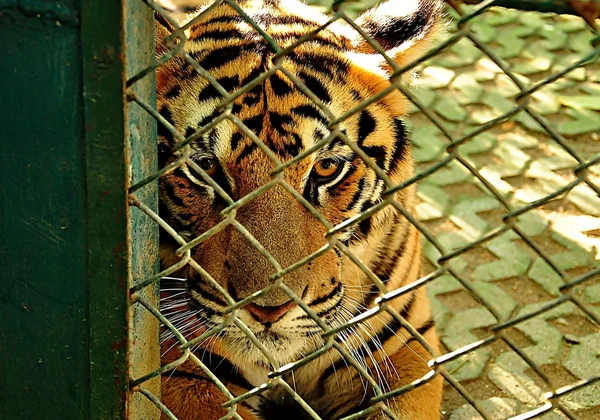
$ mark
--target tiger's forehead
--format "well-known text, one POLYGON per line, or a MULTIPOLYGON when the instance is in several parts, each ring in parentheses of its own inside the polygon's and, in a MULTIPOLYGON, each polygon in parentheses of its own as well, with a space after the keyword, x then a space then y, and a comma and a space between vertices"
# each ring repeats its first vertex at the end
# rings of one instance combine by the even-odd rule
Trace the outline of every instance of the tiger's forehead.
MULTIPOLYGON (((325 26, 327 18, 310 7, 293 1, 294 10, 286 10, 286 2, 256 1, 244 2, 244 10, 281 49, 292 46, 289 53, 279 56, 262 34, 228 5, 219 6, 190 27, 189 36, 184 48, 189 58, 176 57, 157 69, 159 112, 187 138, 208 124, 226 110, 231 113, 231 118, 226 118, 192 144, 195 154, 211 153, 234 172, 248 166, 258 170, 271 171, 273 163, 254 140, 258 139, 281 160, 285 161, 297 155, 329 135, 329 116, 338 117, 379 91, 389 86, 389 81, 372 57, 352 51, 348 28, 336 23, 325 26), (194 62, 203 70, 210 73, 212 81, 202 76, 194 62), (297 41, 313 31, 315 35, 302 43, 297 41), (305 88, 300 88, 294 81, 299 81, 305 88)), ((393 138, 393 120, 403 114, 398 92, 393 92, 380 101, 370 105, 370 110, 357 113, 339 124, 352 138, 359 139, 359 121, 367 122, 366 132, 386 132, 380 128, 387 127, 388 133, 376 141, 393 138)), ((308 172, 309 164, 319 155, 339 153, 345 146, 339 141, 328 145, 311 156, 306 165, 298 165, 299 172, 308 172)))

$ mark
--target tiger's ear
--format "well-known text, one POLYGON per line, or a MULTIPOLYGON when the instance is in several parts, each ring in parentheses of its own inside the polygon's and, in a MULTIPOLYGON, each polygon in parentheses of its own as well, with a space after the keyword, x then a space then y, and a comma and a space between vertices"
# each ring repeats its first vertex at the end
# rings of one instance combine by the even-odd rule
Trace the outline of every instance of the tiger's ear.
MULTIPOLYGON (((389 0, 381 3, 363 13, 357 18, 356 22, 368 35, 379 43, 389 56, 401 67, 422 55, 430 45, 440 25, 442 13, 442 0, 389 0)), ((371 54, 375 51, 359 34, 360 39, 356 41, 357 52, 371 54)))

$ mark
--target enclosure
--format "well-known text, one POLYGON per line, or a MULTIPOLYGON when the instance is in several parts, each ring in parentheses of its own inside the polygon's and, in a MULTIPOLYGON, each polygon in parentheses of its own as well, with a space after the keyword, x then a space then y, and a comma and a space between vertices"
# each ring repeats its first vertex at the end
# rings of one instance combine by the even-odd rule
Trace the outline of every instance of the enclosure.
MULTIPOLYGON (((2 162, 3 197, 1 258, 3 269, 0 403, 1 418, 44 418, 145 419, 176 418, 161 401, 161 373, 166 377, 187 359, 199 365, 228 398, 226 418, 241 418, 237 411, 242 400, 282 385, 313 419, 320 418, 283 377, 333 347, 376 389, 368 407, 345 418, 363 418, 382 409, 389 418, 398 418, 384 404, 391 397, 409 392, 439 376, 444 377, 443 419, 600 419, 600 70, 599 3, 591 1, 491 0, 481 2, 449 0, 446 5, 446 30, 440 33, 433 48, 406 67, 393 65, 392 87, 354 108, 335 114, 294 75, 285 74, 328 118, 329 129, 339 135, 339 124, 393 90, 400 90, 413 104, 405 122, 409 128, 417 174, 401 184, 393 184, 373 159, 343 135, 339 137, 385 181, 385 198, 356 217, 334 226, 282 179, 283 170, 331 140, 327 137, 302 156, 283 162, 232 112, 232 102, 283 67, 262 74, 231 93, 182 49, 187 27, 203 19, 204 12, 183 26, 155 0, 66 0, 51 2, 0 1, 0 32, 6 47, 0 67, 4 87, 0 102, 4 122, 2 162), (283 289, 322 329, 323 347, 283 367, 265 353, 272 366, 269 383, 235 397, 193 350, 231 324, 243 331, 264 351, 257 339, 237 317, 239 310, 273 288, 283 289), (388 206, 396 207, 421 233, 424 269, 419 281, 392 291, 335 236, 347 226, 367 219, 388 206), (236 220, 236 210, 276 185, 285 188, 327 228, 328 246, 285 268, 236 220), (326 324, 285 283, 286 275, 334 248, 348 256, 377 287, 376 305, 337 328, 326 324), (339 338, 345 330, 385 311, 409 331, 406 342, 419 342, 430 351, 429 375, 398 389, 382 389, 339 338), (270 184, 234 202, 190 157, 190 144, 225 120, 234 122, 276 165, 270 184), (231 224, 269 260, 276 272, 268 289, 237 302, 191 257, 191 249, 231 224), (218 225, 189 241, 160 217, 157 179, 183 165, 191 166, 209 182, 227 204, 218 225), (155 69, 179 55, 222 96, 218 114, 194 133, 178 133, 156 106, 155 69), (161 279, 169 278, 185 266, 192 267, 218 290, 229 305, 228 321, 190 340, 163 314, 175 298, 159 296, 161 279), (427 289, 443 351, 437 354, 402 316, 386 304, 418 288, 427 289), (157 164, 157 132, 162 130, 177 138, 178 160, 162 169, 157 164), (178 262, 164 267, 159 264, 159 229, 179 242, 178 262), (154 15, 174 28, 166 55, 155 59, 154 15), (161 366, 159 334, 167 330, 176 336, 179 359, 161 366), (417 184, 418 209, 412 215, 393 198, 395 192, 417 184)), ((339 2, 314 5, 328 11, 330 22, 346 20, 378 53, 385 53, 353 20, 369 4, 339 2)), ((232 0, 206 4, 230 4, 281 58, 318 34, 322 27, 283 50, 232 0)))

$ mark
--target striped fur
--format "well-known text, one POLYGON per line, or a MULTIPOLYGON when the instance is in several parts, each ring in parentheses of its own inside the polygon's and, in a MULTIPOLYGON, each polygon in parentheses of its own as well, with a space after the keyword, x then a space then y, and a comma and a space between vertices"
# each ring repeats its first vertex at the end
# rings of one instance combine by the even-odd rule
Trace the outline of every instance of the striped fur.
MULTIPOLYGON (((335 22, 283 58, 280 65, 301 81, 337 117, 389 86, 390 66, 346 23, 335 22)), ((287 161, 329 135, 328 117, 279 70, 234 101, 230 111, 282 161, 287 161)), ((356 153, 338 138, 284 171, 283 178, 334 226, 381 202, 384 184, 356 153), (325 162, 327 177, 316 171, 316 165, 325 162)), ((184 49, 231 94, 277 64, 270 46, 257 31, 225 3, 212 10, 190 28, 184 49)), ((324 226, 282 186, 275 186, 236 210, 236 218, 284 268, 327 245, 324 226)), ((345 254, 334 248, 285 276, 285 284, 333 328, 373 307, 378 290, 345 254)), ((339 233, 338 238, 392 290, 414 281, 419 277, 421 253, 418 231, 391 205, 339 233)), ((414 381, 429 372, 426 361, 431 357, 394 318, 385 312, 341 333, 336 338, 386 392, 414 381)), ((274 164, 246 134, 230 120, 225 120, 192 143, 192 159, 236 201, 270 181, 274 164)), ((408 102, 396 90, 343 121, 339 128, 397 184, 414 174, 409 142, 403 120, 408 102)), ((374 390, 334 348, 313 361, 284 375, 284 379, 324 419, 336 419, 366 407, 374 390)), ((236 299, 242 299, 269 285, 273 266, 237 229, 230 225, 193 248, 192 257, 204 270, 236 299)), ((364 13, 357 21, 401 66, 424 51, 438 20, 441 7, 437 0, 392 0, 364 13)), ((222 95, 181 57, 173 58, 157 70, 158 106, 160 114, 182 134, 190 136, 217 116, 222 95)), ((220 212, 227 203, 191 166, 185 165, 160 178, 160 215, 187 240, 193 239, 221 221, 220 212)), ((193 353, 213 369, 235 396, 267 381, 271 365, 261 352, 236 325, 230 325, 222 332, 196 345, 193 353)), ((163 287, 162 311, 191 340, 226 320, 221 312, 227 303, 190 265, 176 274, 187 282, 173 280, 163 287)), ((275 322, 260 322, 255 313, 242 308, 237 315, 280 365, 294 361, 324 345, 320 327, 296 305, 275 322)), ((191 360, 163 377, 163 401, 181 419, 217 419, 227 413, 219 406, 227 399, 191 360)), ((325 16, 294 0, 247 0, 238 3, 282 49, 327 21, 325 16)), ((308 418, 284 390, 275 388, 243 402, 238 409, 244 419, 301 419, 308 418)), ((386 403, 402 419, 438 419, 442 380, 436 379, 386 403)), ((423 287, 389 303, 436 348, 437 338, 423 287)), ((178 158, 169 151, 176 141, 168 130, 159 127, 159 155, 163 167, 178 158)), ((176 244, 164 231, 161 237, 161 261, 164 269, 178 261, 176 244)), ((260 307, 278 307, 291 300, 281 289, 275 289, 253 302, 260 307)), ((163 359, 165 363, 178 357, 171 335, 163 335, 163 359)), ((409 210, 413 208, 413 186, 396 193, 396 200, 409 210)), ((157 54, 164 54, 168 48, 161 42, 166 30, 158 25, 157 54)), ((386 418, 382 412, 374 412, 369 419, 386 418)))

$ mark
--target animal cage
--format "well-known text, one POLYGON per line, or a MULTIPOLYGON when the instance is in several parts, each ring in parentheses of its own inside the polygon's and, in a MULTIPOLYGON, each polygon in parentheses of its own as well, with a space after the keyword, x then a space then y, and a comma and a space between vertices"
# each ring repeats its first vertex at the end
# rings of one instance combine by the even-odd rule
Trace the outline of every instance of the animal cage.
POLYGON ((400 418, 388 402, 441 377, 444 382, 442 419, 600 419, 600 68, 599 3, 592 1, 497 0, 477 1, 446 0, 443 31, 438 32, 433 46, 407 65, 399 66, 355 19, 374 2, 312 1, 329 20, 283 48, 234 0, 206 1, 203 11, 186 20, 166 7, 174 4, 152 0, 63 1, 0 1, 0 29, 7 51, 0 63, 5 92, 0 103, 4 115, 2 264, 8 273, 2 298, 0 418, 177 419, 161 396, 161 384, 185 362, 195 364, 225 397, 223 419, 241 419, 240 408, 249 399, 277 387, 284 390, 305 418, 323 418, 295 389, 293 372, 334 348, 361 377, 361 385, 373 390, 359 410, 342 418, 400 418), (304 82, 285 69, 281 60, 335 22, 342 22, 365 39, 391 69, 390 86, 351 109, 333 110, 304 82), (334 224, 283 178, 284 171, 330 142, 337 137, 369 166, 384 183, 382 199, 351 218, 334 224), (290 160, 282 161, 235 112, 233 102, 279 71, 326 116, 330 135, 290 160), (275 54, 274 65, 232 91, 184 49, 189 28, 224 3, 235 10, 275 54), (338 235, 390 206, 400 212, 421 234, 424 270, 417 281, 394 289, 356 256, 338 235), (326 229, 326 245, 302 259, 283 266, 236 217, 239 209, 276 186, 295 198, 326 229), (348 259, 374 286, 374 305, 336 326, 324 321, 286 283, 286 276, 333 250, 348 259), (377 161, 340 129, 340 124, 396 90, 412 103, 405 119, 416 164, 415 174, 400 184, 392 182, 377 161), (192 159, 192 144, 226 121, 236 125, 274 164, 269 183, 236 200, 192 159), (273 290, 281 290, 319 326, 322 346, 288 363, 280 363, 238 316, 241 309, 273 290), (360 359, 368 356, 344 342, 346 332, 384 313, 404 328, 406 346, 421 344, 429 354, 427 374, 400 387, 382 387, 375 372, 360 359), (223 287, 192 256, 195 247, 225 229, 235 229, 274 267, 269 286, 239 300, 223 287), (220 220, 202 234, 191 238, 170 225, 159 209, 159 179, 184 166, 194 169, 225 203, 220 220), (182 60, 219 95, 218 111, 193 132, 181 132, 157 106, 155 70, 175 59, 182 60), (268 360, 268 381, 235 396, 197 348, 235 325, 268 360), (181 303, 168 290, 186 283, 178 274, 185 266, 206 280, 226 301, 225 321, 191 338, 189 319, 169 316, 168 310, 181 303), (426 287, 441 347, 439 352, 389 302, 426 287), (175 138, 175 161, 159 167, 157 132, 175 138), (159 264, 159 241, 167 236, 177 244, 176 261, 159 264), (170 32, 162 55, 155 57, 154 20, 170 32), (413 213, 396 201, 397 192, 416 187, 417 204, 413 213), (161 363, 161 334, 172 338, 177 357, 161 363))

